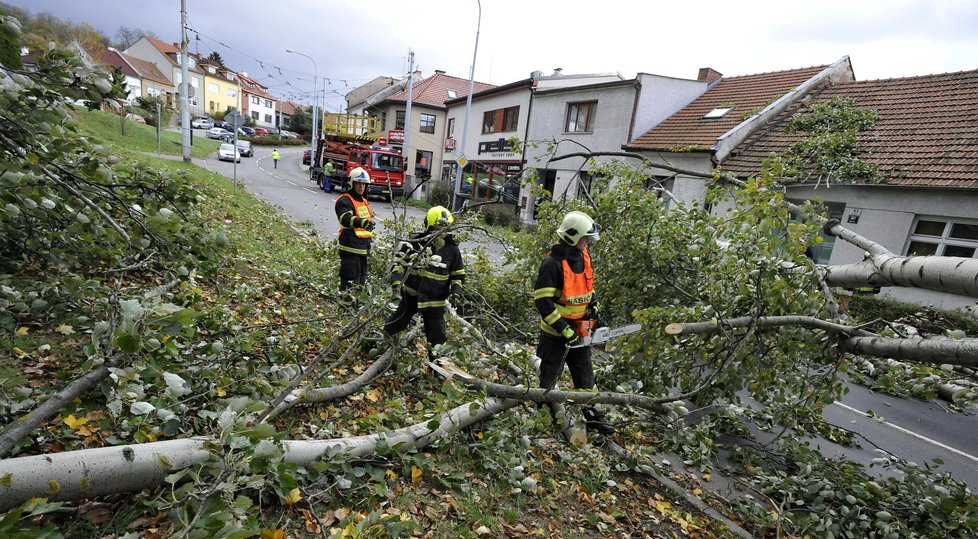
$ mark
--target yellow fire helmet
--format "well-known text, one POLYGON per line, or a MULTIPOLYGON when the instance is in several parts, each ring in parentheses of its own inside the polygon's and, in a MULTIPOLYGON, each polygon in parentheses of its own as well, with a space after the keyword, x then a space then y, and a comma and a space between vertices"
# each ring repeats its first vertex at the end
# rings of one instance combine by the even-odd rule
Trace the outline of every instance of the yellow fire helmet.
POLYGON ((432 207, 428 210, 425 221, 427 228, 450 226, 454 220, 453 216, 448 209, 440 205, 432 207))

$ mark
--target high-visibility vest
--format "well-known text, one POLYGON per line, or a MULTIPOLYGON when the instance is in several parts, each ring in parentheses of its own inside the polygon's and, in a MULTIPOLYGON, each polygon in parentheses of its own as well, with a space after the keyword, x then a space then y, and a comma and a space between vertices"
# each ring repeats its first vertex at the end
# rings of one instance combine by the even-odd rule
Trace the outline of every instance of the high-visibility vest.
POLYGON ((582 319, 586 314, 587 308, 593 296, 594 288, 594 281, 593 270, 588 252, 584 250, 582 254, 584 262, 584 271, 580 273, 575 273, 566 259, 562 260, 563 276, 563 285, 559 297, 555 302, 555 307, 563 318, 574 319, 582 319))
MULTIPOLYGON (((351 201, 354 207, 354 216, 366 219, 371 219, 374 215, 368 202, 364 199, 359 201, 355 199, 348 193, 344 193, 341 197, 348 197, 351 201)), ((373 237, 373 232, 363 228, 353 228, 354 233, 358 238, 369 239, 373 237)), ((345 227, 341 224, 340 232, 342 232, 345 227)))

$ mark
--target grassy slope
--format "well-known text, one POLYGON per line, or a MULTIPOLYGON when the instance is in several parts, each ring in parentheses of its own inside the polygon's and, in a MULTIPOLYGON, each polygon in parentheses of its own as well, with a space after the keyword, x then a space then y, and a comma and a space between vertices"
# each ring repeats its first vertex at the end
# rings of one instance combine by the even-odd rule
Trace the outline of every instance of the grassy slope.
MULTIPOLYGON (((418 524, 416 535, 450 538, 476 535, 475 530, 484 525, 492 536, 599 537, 649 537, 712 536, 710 522, 676 500, 676 496, 646 477, 615 471, 618 461, 597 448, 573 449, 552 437, 548 415, 530 406, 510 411, 486 425, 451 438, 424 452, 357 463, 368 477, 379 471, 380 479, 343 491, 307 495, 308 507, 327 529, 340 524, 337 515, 377 512, 403 515, 418 524), (536 492, 516 489, 511 476, 516 465, 525 467, 524 475, 538 481, 536 492)), ((272 362, 284 349, 304 364, 334 338, 333 333, 345 322, 334 301, 336 267, 326 245, 296 235, 277 212, 241 190, 233 190, 228 179, 190 164, 144 155, 156 149, 155 129, 127 122, 126 135, 119 134, 118 119, 104 113, 82 112, 77 115, 80 128, 115 149, 120 158, 152 162, 152 166, 186 171, 208 196, 209 226, 226 234, 231 245, 225 265, 217 277, 197 280, 198 307, 228 313, 238 326, 254 326, 249 354, 229 358, 226 387, 231 391, 255 391, 247 385, 252 362, 272 362)), ((423 420, 425 413, 448 408, 475 397, 439 384, 422 366, 421 354, 408 349, 394 370, 375 382, 366 393, 342 401, 296 409, 275 423, 286 438, 326 437, 371 433, 423 420)), ((82 537, 169 527, 147 508, 129 504, 129 497, 111 497, 112 520, 62 518, 58 523, 67 536, 82 537)), ((32 327, 27 335, 5 336, 3 345, 33 351, 43 342, 52 343, 61 363, 60 376, 41 368, 29 383, 57 387, 71 375, 70 360, 84 340, 57 334, 53 320, 49 326, 32 327)), ((289 536, 319 537, 307 514, 281 505, 264 497, 260 517, 265 528, 285 530, 289 536)), ((54 438, 34 449, 52 451, 51 442, 69 449, 102 445, 115 434, 111 420, 104 418, 96 435, 80 438, 57 417, 45 426, 54 438)), ((333 365, 319 376, 339 384, 362 370, 372 360, 356 349, 351 360, 333 365)), ((64 415, 104 408, 104 398, 97 391, 64 415)), ((202 157, 217 147, 215 142, 197 138, 193 155, 202 157)), ((166 153, 179 156, 176 133, 164 133, 166 153)), ((202 337, 226 332, 229 328, 201 328, 202 337)), ((28 356, 43 365, 46 358, 28 356)))
MULTIPOLYGON (((140 152, 157 153, 156 127, 126 120, 123 134, 119 116, 110 113, 99 111, 79 111, 77 116, 84 131, 106 144, 140 152)), ((164 155, 182 155, 182 136, 181 132, 164 129, 160 135, 159 152, 164 155)), ((221 141, 208 139, 195 133, 191 150, 191 156, 202 158, 216 151, 221 141)))

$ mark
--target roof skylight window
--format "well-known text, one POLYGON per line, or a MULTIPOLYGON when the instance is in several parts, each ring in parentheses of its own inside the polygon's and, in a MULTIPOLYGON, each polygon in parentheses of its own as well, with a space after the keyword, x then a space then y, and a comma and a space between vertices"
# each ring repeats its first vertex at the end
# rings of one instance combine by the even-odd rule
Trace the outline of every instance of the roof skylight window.
POLYGON ((707 119, 714 119, 722 117, 735 107, 732 106, 716 107, 708 113, 702 118, 707 119))
POLYGON ((449 99, 452 99, 457 98, 457 94, 455 90, 453 89, 448 89, 447 91, 449 99))

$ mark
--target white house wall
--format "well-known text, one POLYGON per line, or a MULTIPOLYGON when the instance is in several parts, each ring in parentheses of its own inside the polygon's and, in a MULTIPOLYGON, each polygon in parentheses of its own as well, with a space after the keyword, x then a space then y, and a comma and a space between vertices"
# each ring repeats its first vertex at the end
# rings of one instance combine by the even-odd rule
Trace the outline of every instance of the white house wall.
POLYGON ((644 73, 639 73, 636 77, 640 85, 640 93, 635 112, 634 123, 631 135, 633 139, 638 137, 645 133, 692 102, 706 91, 708 87, 707 81, 702 81, 661 76, 644 73))
MULTIPOLYGON (((845 227, 884 246, 892 252, 901 255, 906 254, 914 221, 917 216, 973 220, 978 218, 978 193, 972 190, 927 189, 872 186, 843 186, 835 185, 828 188, 822 187, 816 189, 808 186, 789 187, 786 195, 793 199, 818 199, 823 201, 845 203, 845 208, 841 221, 845 227), (849 222, 854 210, 858 210, 858 223, 849 222)), ((977 305, 974 298, 910 288, 890 287, 882 289, 882 293, 899 300, 951 309, 977 305)), ((847 242, 836 241, 829 262, 831 264, 844 264, 857 262, 863 259, 863 251, 847 242)))
POLYGON ((127 105, 133 105, 136 101, 137 98, 143 96, 142 83, 140 78, 127 75, 124 78, 126 87, 129 91, 126 100, 127 105))

